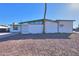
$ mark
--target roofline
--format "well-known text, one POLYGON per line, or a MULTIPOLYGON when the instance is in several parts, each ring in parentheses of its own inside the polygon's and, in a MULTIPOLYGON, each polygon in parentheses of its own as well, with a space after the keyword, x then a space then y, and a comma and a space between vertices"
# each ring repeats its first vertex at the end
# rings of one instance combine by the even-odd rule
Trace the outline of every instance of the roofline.
POLYGON ((74 20, 55 20, 58 21, 76 21, 74 20))
POLYGON ((22 22, 18 23, 20 24, 32 22, 39 21, 43 20, 41 19, 37 19, 39 20, 33 20, 22 22))
MULTIPOLYGON (((22 22, 18 23, 20 24, 32 22, 41 21, 44 19, 39 19, 38 20, 34 20, 22 22)), ((45 20, 54 22, 61 21, 76 21, 74 20, 57 20, 45 19, 45 20)))
MULTIPOLYGON (((20 24, 32 22, 41 21, 44 19, 39 19, 38 20, 34 20, 23 22, 18 23, 20 24)), ((56 20, 46 19, 44 20, 49 21, 56 22, 56 20)))
MULTIPOLYGON (((20 26, 18 23, 16 26, 20 26)), ((10 26, 13 26, 11 23, 10 26)))

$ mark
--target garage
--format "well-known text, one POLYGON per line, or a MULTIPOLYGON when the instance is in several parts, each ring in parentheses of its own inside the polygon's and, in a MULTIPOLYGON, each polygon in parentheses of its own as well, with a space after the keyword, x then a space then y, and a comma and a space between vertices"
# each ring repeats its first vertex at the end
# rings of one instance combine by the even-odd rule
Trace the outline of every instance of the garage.
POLYGON ((73 31, 73 21, 75 20, 51 20, 47 19, 45 20, 45 24, 44 26, 43 19, 39 19, 41 20, 36 20, 25 22, 23 22, 19 23, 18 29, 15 31, 16 30, 12 28, 13 26, 11 28, 13 33, 14 32, 21 32, 23 34, 37 34, 41 33, 42 35, 43 31, 45 31, 45 33, 72 33, 73 31), (44 30, 43 30, 43 29, 44 29, 44 30))

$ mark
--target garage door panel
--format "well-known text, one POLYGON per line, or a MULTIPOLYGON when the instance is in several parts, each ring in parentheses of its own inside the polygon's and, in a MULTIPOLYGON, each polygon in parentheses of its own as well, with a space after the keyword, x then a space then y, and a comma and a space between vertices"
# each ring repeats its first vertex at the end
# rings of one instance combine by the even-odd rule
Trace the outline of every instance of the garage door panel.
POLYGON ((43 31, 43 25, 30 25, 29 28, 29 33, 42 33, 43 31))

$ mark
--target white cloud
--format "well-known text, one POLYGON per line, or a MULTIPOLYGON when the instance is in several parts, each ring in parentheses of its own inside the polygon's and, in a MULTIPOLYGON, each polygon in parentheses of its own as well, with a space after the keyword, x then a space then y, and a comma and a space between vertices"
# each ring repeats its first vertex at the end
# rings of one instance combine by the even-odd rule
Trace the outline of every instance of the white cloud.
POLYGON ((76 20, 74 24, 74 28, 77 27, 79 20, 78 21, 79 17, 79 3, 71 3, 73 4, 68 4, 69 14, 74 18, 72 19, 76 20))
POLYGON ((79 3, 69 3, 71 4, 67 4, 67 8, 69 12, 69 14, 75 17, 79 15, 79 3))
POLYGON ((79 3, 71 3, 70 5, 69 3, 69 7, 71 10, 78 11, 79 9, 79 3))

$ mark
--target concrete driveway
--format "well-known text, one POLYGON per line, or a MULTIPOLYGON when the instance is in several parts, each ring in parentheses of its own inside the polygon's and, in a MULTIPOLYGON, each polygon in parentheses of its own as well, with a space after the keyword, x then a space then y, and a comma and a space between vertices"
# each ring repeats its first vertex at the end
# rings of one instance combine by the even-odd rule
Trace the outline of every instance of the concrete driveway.
POLYGON ((18 34, 16 33, 0 33, 0 39, 5 38, 11 36, 18 34))

